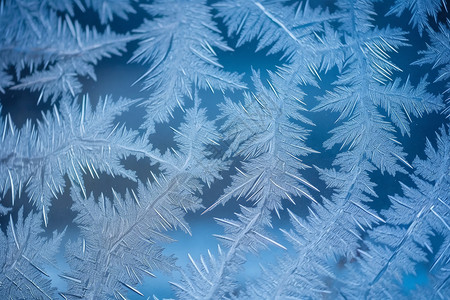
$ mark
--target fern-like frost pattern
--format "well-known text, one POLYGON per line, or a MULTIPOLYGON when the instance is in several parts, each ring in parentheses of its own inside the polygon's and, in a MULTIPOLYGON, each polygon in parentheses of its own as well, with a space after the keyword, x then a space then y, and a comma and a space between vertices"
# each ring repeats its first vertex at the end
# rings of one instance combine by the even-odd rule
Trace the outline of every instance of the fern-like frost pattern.
POLYGON ((2 0, 0 8, 0 298, 9 299, 167 299, 447 299, 449 294, 450 231, 449 36, 448 3, 440 0, 342 0, 334 1, 242 0, 145 0, 2 0), (98 70, 125 61, 129 64, 130 76, 117 67, 107 69, 113 74, 130 80, 130 88, 121 95, 98 95, 95 81, 106 82, 105 73, 98 70), (20 108, 24 97, 39 115, 31 118, 20 108), (196 249, 183 246, 192 240, 201 241, 196 249), (212 237, 201 231, 213 227, 212 237))

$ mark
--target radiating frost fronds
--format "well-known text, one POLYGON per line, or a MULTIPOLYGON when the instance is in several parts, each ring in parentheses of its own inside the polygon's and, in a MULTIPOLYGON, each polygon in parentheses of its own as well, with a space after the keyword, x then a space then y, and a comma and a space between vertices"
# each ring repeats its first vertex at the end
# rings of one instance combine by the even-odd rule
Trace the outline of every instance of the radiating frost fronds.
POLYGON ((223 165, 218 159, 208 158, 207 147, 213 144, 212 137, 215 130, 212 122, 206 120, 205 111, 194 109, 187 110, 185 122, 176 130, 179 149, 163 156, 157 162, 161 165, 162 173, 158 175, 151 173, 151 177, 146 186, 140 184, 137 192, 132 191, 127 193, 123 201, 118 196, 111 202, 101 196, 98 205, 92 198, 84 200, 78 190, 71 193, 75 201, 74 209, 78 214, 76 221, 82 230, 81 239, 68 248, 68 256, 72 271, 64 276, 69 284, 68 292, 64 296, 73 299, 104 299, 124 296, 127 292, 133 294, 142 294, 136 287, 145 276, 154 276, 154 272, 174 268, 173 259, 162 254, 163 244, 172 241, 164 232, 179 228, 190 234, 189 226, 184 220, 184 215, 189 211, 197 211, 201 206, 201 200, 198 196, 204 183, 208 184, 215 178, 219 177, 218 173, 223 165))
POLYGON ((320 103, 314 110, 319 111, 327 110, 340 113, 337 119, 337 126, 331 131, 333 135, 325 144, 326 148, 330 149, 336 144, 349 150, 340 155, 334 164, 350 169, 360 162, 361 153, 383 172, 394 173, 402 170, 402 166, 408 166, 402 148, 395 138, 395 133, 399 131, 403 134, 409 133, 409 124, 412 115, 418 117, 431 111, 439 111, 442 107, 442 99, 425 91, 426 84, 425 79, 414 89, 408 81, 401 86, 399 79, 393 79, 394 72, 401 70, 389 61, 389 53, 397 51, 398 47, 405 45, 404 33, 397 29, 388 28, 380 29, 374 28, 371 24, 371 16, 374 12, 371 4, 367 1, 350 2, 346 1, 339 1, 338 5, 346 16, 341 19, 340 31, 344 34, 345 42, 341 48, 346 57, 346 63, 337 81, 335 90, 319 98, 320 103))
POLYGON ((11 215, 6 234, 0 231, 0 297, 3 299, 56 299, 56 289, 51 286, 51 281, 48 271, 48 267, 55 262, 55 257, 59 250, 59 246, 62 238, 62 234, 54 233, 52 238, 48 239, 40 235, 44 232, 39 214, 31 213, 24 218, 23 209, 19 209, 17 221, 11 215))
POLYGON ((94 79, 96 78, 93 66, 101 59, 113 55, 118 55, 125 50, 126 43, 133 38, 129 35, 120 35, 113 33, 108 26, 103 33, 99 33, 96 29, 87 27, 83 29, 79 23, 71 20, 69 16, 64 19, 58 17, 57 13, 38 1, 20 1, 8 0, 0 13, 0 57, 3 71, 7 71, 10 66, 14 67, 17 79, 13 89, 28 89, 41 92, 39 100, 54 102, 62 96, 69 94, 74 96, 81 92, 81 84, 78 76, 88 76, 94 79))
POLYGON ((258 73, 254 71, 253 76, 255 92, 244 92, 244 103, 235 103, 229 100, 221 106, 225 120, 223 127, 225 134, 225 139, 230 141, 228 155, 238 155, 244 159, 242 169, 237 169, 231 185, 225 192, 208 210, 233 198, 242 198, 257 203, 264 200, 265 205, 268 209, 277 211, 282 208, 281 199, 287 199, 293 202, 293 198, 297 196, 304 196, 314 201, 307 189, 317 189, 303 178, 299 171, 309 167, 302 162, 302 157, 316 151, 306 146, 305 141, 309 131, 298 124, 302 123, 313 124, 301 114, 305 109, 302 102, 303 93, 294 86, 286 85, 282 78, 272 75, 266 86, 262 83, 258 73))
POLYGON ((426 50, 420 51, 422 57, 413 64, 421 65, 430 64, 434 68, 439 68, 439 77, 435 79, 438 81, 447 80, 450 78, 450 46, 449 48, 450 40, 450 20, 447 20, 447 24, 439 24, 439 31, 435 32, 430 30, 428 31, 430 38, 430 43, 426 50))
POLYGON ((431 299, 445 299, 450 289, 450 285, 448 281, 449 274, 450 248, 450 194, 448 188, 450 184, 450 138, 444 126, 437 137, 437 145, 435 149, 427 139, 426 151, 427 157, 424 161, 418 158, 412 163, 416 170, 413 179, 417 188, 410 187, 403 185, 404 196, 391 197, 392 207, 384 213, 389 225, 379 226, 369 233, 370 238, 367 243, 368 251, 362 257, 359 267, 352 267, 348 279, 349 285, 342 291, 350 298, 385 298, 408 299, 408 295, 403 294, 402 287, 405 274, 415 274, 416 263, 426 262, 430 281, 422 288, 428 291, 431 299), (440 243, 433 242, 435 235, 440 237, 440 243), (358 272, 358 281, 351 278, 358 272))
MULTIPOLYGON (((217 157, 217 153, 215 153, 212 147, 218 145, 219 136, 213 121, 207 119, 206 109, 193 108, 186 111, 185 122, 182 123, 179 129, 174 129, 175 133, 175 139, 181 151, 173 151, 173 153, 167 153, 163 157, 169 161, 173 161, 172 165, 179 166, 174 170, 168 167, 167 171, 170 172, 181 170, 187 170, 194 178, 198 178, 209 186, 215 179, 221 179, 220 171, 224 170, 225 165, 221 157, 217 157)), ((166 167, 163 163, 161 168, 165 169, 166 167)))
POLYGON ((382 85, 392 80, 394 72, 402 71, 396 65, 391 62, 390 54, 397 53, 400 47, 408 45, 405 36, 407 34, 398 28, 391 28, 389 25, 384 28, 379 28, 374 25, 374 19, 375 13, 373 1, 367 0, 359 0, 355 1, 341 0, 336 3, 339 13, 337 32, 343 42, 334 41, 335 51, 343 51, 345 65, 353 70, 344 73, 347 79, 346 83, 350 83, 359 76, 364 75, 362 82, 377 82, 382 85))
POLYGON ((124 200, 118 197, 112 200, 107 199, 101 196, 97 204, 92 197, 84 200, 78 190, 73 190, 72 197, 75 203, 73 210, 77 212, 77 217, 75 221, 81 228, 81 237, 75 242, 68 244, 66 254, 71 271, 61 275, 68 285, 67 291, 63 295, 69 299, 109 299, 123 297, 128 294, 143 295, 136 286, 140 284, 145 277, 155 277, 155 272, 172 270, 174 266, 174 259, 162 254, 162 245, 174 241, 164 234, 169 229, 181 228, 188 232, 188 226, 182 217, 189 210, 195 210, 200 207, 199 199, 192 195, 192 190, 195 186, 192 177, 187 174, 179 174, 167 182, 163 176, 155 179, 160 183, 149 186, 140 186, 138 192, 127 193, 124 200))
POLYGON ((227 26, 229 35, 239 35, 237 46, 256 39, 258 43, 258 50, 269 48, 268 54, 280 52, 288 58, 288 69, 296 76, 299 83, 309 83, 313 84, 318 76, 318 71, 321 66, 327 70, 330 66, 328 61, 339 60, 340 53, 325 46, 326 37, 325 31, 330 32, 327 25, 337 19, 340 15, 330 15, 328 11, 319 8, 313 9, 306 3, 299 2, 292 6, 283 5, 280 1, 253 1, 241 0, 237 1, 229 0, 219 2, 213 6, 218 9, 218 17, 222 18, 227 26))
POLYGON ((236 293, 238 289, 238 282, 235 275, 244 268, 241 267, 246 260, 245 256, 249 253, 254 254, 258 252, 261 248, 265 248, 269 246, 276 246, 286 250, 285 247, 267 235, 264 229, 270 222, 270 212, 266 207, 266 199, 257 204, 257 206, 252 208, 241 206, 241 213, 236 214, 238 218, 237 220, 215 218, 218 223, 224 226, 225 233, 215 235, 222 243, 224 247, 218 246, 217 255, 212 254, 208 249, 208 257, 205 259, 202 255, 199 260, 194 260, 190 254, 188 254, 190 262, 187 271, 182 271, 182 279, 181 283, 171 283, 175 288, 180 299, 195 299, 202 300, 227 298, 236 293))
MULTIPOLYGON (((47 5, 52 9, 59 12, 63 12, 67 13, 71 16, 73 16, 75 12, 75 9, 79 9, 83 12, 85 11, 84 2, 84 0, 45 0, 45 5, 47 5)), ((29 1, 27 2, 31 2, 33 1, 29 1)))
POLYGON ((92 177, 98 177, 102 173, 121 176, 135 180, 135 176, 133 172, 124 168, 120 160, 132 154, 139 157, 152 155, 146 142, 137 138, 137 133, 113 123, 115 118, 129 107, 132 102, 128 100, 112 101, 110 97, 106 97, 98 102, 97 108, 93 110, 87 96, 79 107, 74 100, 70 105, 67 100, 62 102, 58 110, 55 106, 53 112, 43 115, 43 119, 36 127, 28 121, 21 130, 17 130, 8 117, 2 125, 2 146, 0 150, 0 187, 3 197, 7 191, 11 190, 13 206, 16 197, 21 195, 22 191, 26 190, 28 197, 44 214, 44 221, 47 222, 46 214, 52 197, 57 198, 62 192, 65 184, 63 176, 67 175, 84 190, 83 174, 88 174, 92 177))
POLYGON ((336 275, 333 267, 342 258, 349 260, 358 256, 356 250, 361 239, 361 233, 375 224, 385 223, 384 219, 377 215, 367 204, 376 195, 373 189, 375 184, 371 183, 367 172, 373 170, 373 166, 367 162, 362 162, 360 166, 349 172, 337 172, 333 170, 320 170, 322 177, 329 187, 335 190, 332 200, 322 199, 322 204, 313 205, 309 212, 309 217, 305 220, 291 212, 289 212, 293 230, 283 232, 296 251, 294 255, 284 257, 275 265, 264 267, 262 276, 255 282, 250 282, 246 287, 246 299, 296 299, 300 298, 313 299, 326 295, 331 295, 333 292, 327 284, 328 280, 335 280, 336 275))
MULTIPOLYGON (((422 58, 413 63, 422 66, 429 64, 434 69, 438 69, 438 76, 435 80, 436 82, 441 81, 446 82, 445 90, 441 94, 450 93, 450 24, 450 20, 447 18, 447 24, 439 24, 439 31, 435 32, 430 29, 428 31, 430 38, 430 43, 426 50, 420 51, 422 58)), ((444 112, 448 117, 450 113, 449 98, 446 98, 447 106, 444 112)))
MULTIPOLYGON (((447 4, 442 0, 392 0, 385 3, 375 0, 298 1, 289 0, 0 0, 0 95, 4 109, 0 117, 0 224, 0 282, 0 299, 54 299, 58 294, 65 299, 134 299, 159 289, 150 277, 174 271, 180 276, 169 279, 177 299, 200 299, 446 299, 450 293, 450 246, 449 163, 450 143, 447 123, 442 128, 435 143, 426 141, 425 158, 409 162, 423 133, 414 130, 436 127, 444 118, 436 114, 431 122, 421 117, 432 112, 449 112, 442 100, 450 91, 450 37, 447 4), (147 70, 136 82, 142 85, 143 101, 100 99, 94 110, 87 98, 76 100, 85 78, 95 79, 95 67, 101 59, 125 53, 147 70), (197 217, 200 210, 224 228, 216 234, 218 249, 196 257, 187 249, 188 266, 179 269, 174 256, 165 254, 173 229, 192 234, 187 220, 197 217), (47 240, 50 201, 61 196, 68 180, 70 184, 76 236, 66 244, 66 262, 56 282, 50 265, 58 250, 60 235, 47 240), (28 93, 49 108, 34 124, 28 119, 19 130, 12 121, 20 113, 13 100, 28 93), (86 176, 103 179, 102 175, 134 180, 137 184, 122 193, 104 191, 98 196, 89 196, 86 176), (246 269, 263 248, 285 250, 274 265, 267 265, 261 256, 262 275, 246 269), (419 49, 417 62, 424 74, 411 79, 395 63, 409 66, 411 57, 402 49, 410 43, 419 49), (145 114, 133 119, 141 130, 129 130, 117 120, 127 120, 127 108, 144 108, 145 114), (234 69, 263 69, 262 73, 252 71, 251 82, 242 83, 243 76, 227 71, 234 69), (245 200, 231 217, 217 206, 245 200), (406 283, 424 268, 427 278, 412 289, 406 283), (27 198, 38 208, 24 217, 19 202, 27 198), (281 226, 285 239, 272 237, 272 227, 281 226), (210 93, 222 93, 226 98, 218 105, 217 98, 210 93), (310 148, 323 142, 324 154, 310 148), (125 24, 120 20, 136 13, 136 18, 125 24), (253 58, 254 49, 268 54, 264 62, 259 52, 253 58), (400 178, 405 184, 392 196, 400 178), (117 35, 110 28, 130 32, 117 35), (136 158, 139 168, 131 170, 136 158), (235 54, 229 44, 239 47, 235 54), (389 189, 382 191, 389 179, 389 189)), ((50 213, 59 212, 59 202, 50 213)))
POLYGON ((144 89, 151 92, 147 107, 149 115, 148 119, 150 123, 157 121, 166 121, 177 106, 184 108, 184 95, 192 99, 194 89, 209 89, 213 90, 237 89, 245 87, 240 81, 240 76, 224 71, 216 56, 216 50, 227 51, 233 50, 224 42, 216 25, 212 20, 210 9, 203 0, 178 1, 174 0, 166 1, 159 0, 143 7, 155 18, 151 21, 147 20, 136 32, 141 38, 140 46, 131 60, 150 64, 150 68, 141 78, 144 82, 144 89), (169 5, 170 10, 166 10, 169 5))
POLYGON ((229 154, 238 154, 248 159, 248 164, 235 177, 231 186, 225 191, 225 195, 214 204, 210 209, 216 205, 238 195, 255 202, 257 207, 251 208, 242 206, 237 220, 215 218, 216 221, 225 227, 225 233, 216 235, 224 247, 219 247, 217 256, 208 251, 208 258, 197 261, 189 255, 191 263, 187 271, 182 271, 183 277, 181 283, 172 283, 176 288, 178 296, 183 299, 214 299, 229 296, 236 288, 235 274, 242 269, 247 252, 255 253, 260 249, 269 245, 285 248, 266 234, 264 228, 270 224, 270 210, 279 208, 281 199, 290 198, 302 191, 299 184, 310 185, 299 175, 295 163, 301 161, 299 157, 311 151, 302 143, 302 137, 307 131, 290 121, 289 118, 307 121, 299 112, 302 108, 299 99, 302 95, 298 89, 279 91, 265 87, 261 82, 258 74, 254 73, 254 83, 257 88, 257 94, 246 94, 245 104, 240 106, 229 101, 222 107, 225 120, 226 136, 231 142, 229 154), (282 176, 284 182, 276 176, 282 176), (266 171, 262 165, 266 165, 266 171))
POLYGON ((12 81, 12 76, 8 75, 7 73, 2 70, 0 70, 0 92, 3 93, 5 92, 5 88, 6 88, 14 83, 12 81))
MULTIPOLYGON (((102 33, 97 32, 96 28, 92 29, 87 28, 83 30, 80 25, 76 23, 66 26, 64 21, 60 33, 54 34, 56 40, 50 41, 48 45, 38 45, 44 48, 41 53, 33 53, 32 55, 38 55, 46 56, 41 63, 51 65, 47 68, 43 69, 38 68, 30 75, 21 79, 19 83, 12 88, 17 89, 28 89, 41 92, 40 99, 46 100, 49 99, 53 102, 61 96, 68 94, 72 96, 78 95, 81 91, 81 84, 78 80, 79 76, 89 77, 96 80, 95 72, 93 67, 100 59, 114 55, 119 55, 123 52, 128 41, 133 39, 127 35, 119 35, 114 33, 108 28, 102 33), (72 34, 69 33, 69 26, 73 26, 70 30, 72 34)), ((38 61, 31 61, 30 64, 35 66, 38 61)))
POLYGON ((358 244, 362 239, 362 233, 377 224, 383 224, 387 221, 367 205, 377 196, 374 190, 375 184, 370 180, 369 173, 377 169, 393 174, 403 170, 403 166, 410 167, 400 144, 395 139, 396 128, 390 122, 397 126, 402 134, 408 134, 411 115, 420 116, 428 111, 437 110, 441 107, 441 99, 425 92, 425 80, 415 89, 407 82, 401 87, 398 79, 391 83, 393 72, 399 68, 390 62, 388 54, 404 44, 403 33, 396 29, 378 29, 371 26, 372 4, 368 1, 359 1, 353 2, 339 1, 338 6, 343 16, 339 20, 340 24, 338 32, 343 35, 345 41, 336 47, 345 54, 346 58, 334 92, 329 92, 321 98, 316 111, 328 110, 340 113, 337 120, 337 126, 331 131, 332 137, 325 142, 325 148, 330 149, 337 144, 342 146, 333 164, 339 169, 335 170, 318 169, 327 186, 335 189, 331 201, 324 199, 322 205, 314 205, 306 222, 291 213, 291 222, 297 230, 285 233, 297 250, 296 256, 286 259, 288 267, 282 271, 276 270, 273 277, 261 279, 255 289, 248 288, 249 298, 261 297, 265 290, 271 295, 265 299, 316 298, 322 295, 334 295, 334 289, 328 286, 326 282, 339 280, 331 267, 341 259, 350 260, 362 254, 357 252, 358 244), (274 282, 269 281, 275 277, 274 282))
POLYGON ((112 21, 115 15, 123 19, 128 19, 128 15, 136 12, 132 4, 134 0, 84 0, 87 6, 92 8, 99 14, 101 23, 106 24, 112 21))
POLYGON ((411 15, 410 23, 412 23, 413 27, 417 27, 421 36, 425 28, 426 29, 429 25, 428 18, 432 17, 436 23, 438 14, 441 10, 442 7, 446 12, 448 8, 445 0, 396 0, 394 4, 386 15, 395 15, 398 17, 400 17, 404 11, 410 11, 411 15))
POLYGON ((242 168, 237 168, 237 175, 233 176, 232 183, 215 203, 206 210, 212 210, 215 206, 232 198, 241 198, 255 203, 255 207, 250 208, 242 206, 237 220, 215 218, 217 222, 224 226, 225 234, 215 236, 223 243, 225 250, 219 249, 217 257, 210 253, 206 263, 202 257, 199 262, 191 258, 190 273, 183 273, 183 283, 173 283, 182 299, 215 299, 229 296, 235 292, 236 286, 235 274, 242 268, 242 264, 246 261, 245 256, 248 252, 255 253, 262 247, 271 246, 284 247, 265 233, 265 227, 271 224, 270 211, 282 209, 281 199, 286 199, 293 202, 295 198, 302 196, 314 201, 307 189, 317 189, 304 179, 299 171, 308 167, 302 163, 302 157, 314 151, 304 144, 308 132, 297 123, 302 122, 312 124, 301 113, 304 108, 301 100, 303 93, 294 86, 287 87, 279 76, 272 75, 266 86, 261 82, 259 73, 253 72, 253 83, 256 89, 255 93, 245 93, 243 103, 238 104, 229 100, 221 107, 223 111, 225 139, 231 142, 227 155, 238 155, 244 159, 242 168))

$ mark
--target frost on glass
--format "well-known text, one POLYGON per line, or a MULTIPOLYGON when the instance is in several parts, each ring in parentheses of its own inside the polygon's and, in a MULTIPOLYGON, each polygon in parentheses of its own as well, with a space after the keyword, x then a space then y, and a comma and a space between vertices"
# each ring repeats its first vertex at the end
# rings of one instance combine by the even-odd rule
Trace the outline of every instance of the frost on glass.
POLYGON ((0 299, 161 299, 446 299, 450 293, 449 273, 450 185, 449 93, 450 83, 450 36, 448 7, 446 1, 354 0, 320 1, 264 0, 141 0, 0 0, 0 299), (122 91, 114 88, 124 82, 128 83, 122 91))

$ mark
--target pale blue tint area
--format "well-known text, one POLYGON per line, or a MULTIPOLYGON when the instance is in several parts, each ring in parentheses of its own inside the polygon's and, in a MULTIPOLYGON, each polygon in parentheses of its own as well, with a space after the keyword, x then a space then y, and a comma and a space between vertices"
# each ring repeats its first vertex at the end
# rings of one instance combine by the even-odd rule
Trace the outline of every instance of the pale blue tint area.
POLYGON ((0 299, 447 299, 450 292, 450 137, 449 133, 450 39, 448 4, 439 0, 342 0, 336 1, 258 0, 61 0, 0 0, 0 299))

